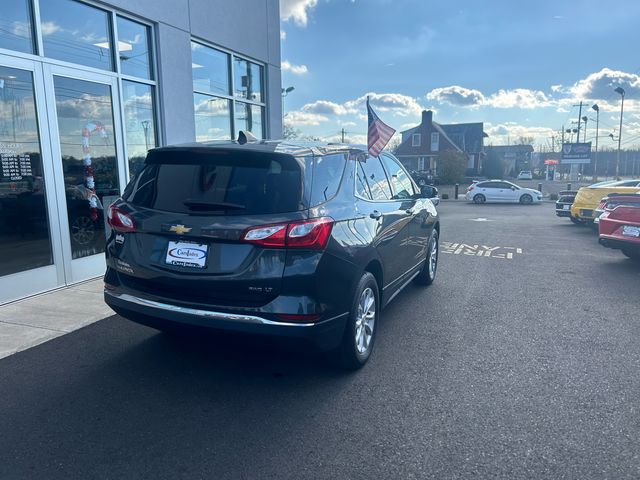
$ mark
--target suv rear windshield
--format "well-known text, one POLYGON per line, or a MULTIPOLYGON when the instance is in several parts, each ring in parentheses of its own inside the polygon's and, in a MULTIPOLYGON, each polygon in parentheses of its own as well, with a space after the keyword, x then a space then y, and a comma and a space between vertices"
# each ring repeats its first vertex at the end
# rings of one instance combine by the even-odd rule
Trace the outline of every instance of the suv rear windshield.
POLYGON ((276 214, 303 210, 324 202, 336 194, 344 170, 345 155, 295 158, 289 155, 267 154, 256 152, 172 150, 150 152, 143 168, 128 186, 123 195, 124 199, 134 205, 169 212, 210 215, 241 215, 276 214))

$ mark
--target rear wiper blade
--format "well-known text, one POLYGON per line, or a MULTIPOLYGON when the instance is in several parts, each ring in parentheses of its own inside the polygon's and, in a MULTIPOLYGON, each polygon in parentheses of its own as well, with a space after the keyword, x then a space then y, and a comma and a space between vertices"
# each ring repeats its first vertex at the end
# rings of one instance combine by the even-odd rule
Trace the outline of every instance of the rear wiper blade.
POLYGON ((192 210, 211 210, 230 209, 237 210, 246 208, 246 206, 240 204, 225 202, 215 202, 197 201, 187 200, 182 203, 192 210))

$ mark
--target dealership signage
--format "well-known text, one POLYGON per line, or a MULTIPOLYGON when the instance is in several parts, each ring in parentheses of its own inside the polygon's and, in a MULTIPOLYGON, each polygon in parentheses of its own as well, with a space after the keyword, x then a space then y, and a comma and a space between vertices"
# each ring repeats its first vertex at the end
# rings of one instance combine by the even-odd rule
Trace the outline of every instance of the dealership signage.
POLYGON ((562 164, 590 164, 591 142, 587 143, 565 143, 562 147, 562 164))

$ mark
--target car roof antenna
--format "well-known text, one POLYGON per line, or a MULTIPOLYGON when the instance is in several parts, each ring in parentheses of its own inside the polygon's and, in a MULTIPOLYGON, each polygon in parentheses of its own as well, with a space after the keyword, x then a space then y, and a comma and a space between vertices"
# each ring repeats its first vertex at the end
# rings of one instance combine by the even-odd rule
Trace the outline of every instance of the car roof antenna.
POLYGON ((253 143, 258 141, 257 137, 256 137, 249 131, 243 131, 241 130, 238 135, 238 139, 237 140, 238 144, 243 145, 249 142, 253 143))

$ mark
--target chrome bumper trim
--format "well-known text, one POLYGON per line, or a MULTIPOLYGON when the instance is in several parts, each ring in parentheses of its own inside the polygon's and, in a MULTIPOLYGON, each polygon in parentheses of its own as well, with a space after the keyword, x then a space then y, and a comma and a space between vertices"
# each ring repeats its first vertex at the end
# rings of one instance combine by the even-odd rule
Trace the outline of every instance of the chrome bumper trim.
POLYGON ((166 311, 212 319, 229 321, 249 324, 278 326, 289 327, 308 327, 317 326, 329 321, 337 319, 347 315, 347 313, 342 314, 335 317, 318 322, 304 323, 279 322, 252 315, 235 314, 197 309, 178 306, 155 301, 139 297, 124 293, 117 293, 105 290, 105 294, 123 301, 166 311))

